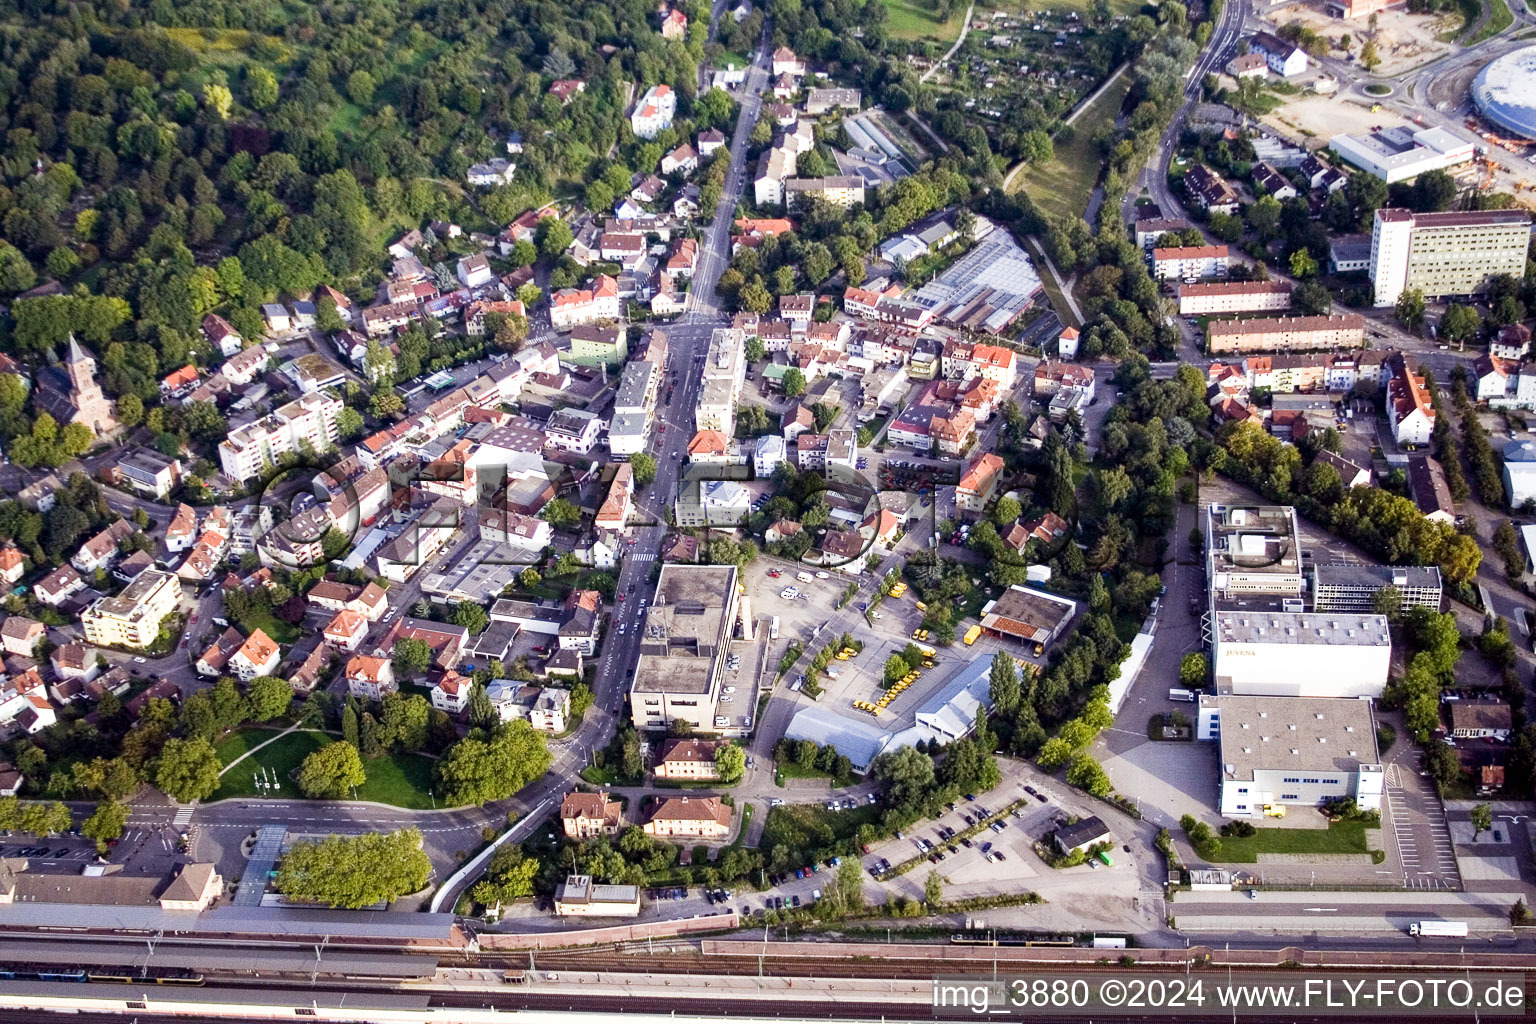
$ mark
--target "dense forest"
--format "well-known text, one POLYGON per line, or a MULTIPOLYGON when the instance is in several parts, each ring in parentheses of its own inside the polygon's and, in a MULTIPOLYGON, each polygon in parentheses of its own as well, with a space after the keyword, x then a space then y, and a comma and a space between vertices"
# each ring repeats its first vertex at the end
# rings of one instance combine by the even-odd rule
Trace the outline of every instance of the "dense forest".
POLYGON ((378 4, 156 3, 12 4, 0 37, 0 109, 7 144, 0 165, 0 297, 15 296, 51 279, 62 283, 63 296, 16 300, 5 349, 34 358, 56 347, 72 329, 104 359, 108 392, 152 398, 156 377, 207 352, 197 329, 203 315, 218 310, 248 337, 260 334, 259 304, 281 293, 305 294, 324 280, 364 295, 382 272, 385 235, 434 216, 492 229, 552 195, 565 194, 627 160, 633 167, 673 137, 639 145, 622 114, 634 90, 665 80, 683 99, 675 135, 688 130, 707 25, 704 4, 684 4, 693 19, 687 40, 661 40, 650 0, 378 4), (514 131, 524 140, 513 185, 477 193, 463 184, 467 166, 500 155, 514 131), (587 88, 564 106, 547 88, 557 77, 582 77, 587 88))

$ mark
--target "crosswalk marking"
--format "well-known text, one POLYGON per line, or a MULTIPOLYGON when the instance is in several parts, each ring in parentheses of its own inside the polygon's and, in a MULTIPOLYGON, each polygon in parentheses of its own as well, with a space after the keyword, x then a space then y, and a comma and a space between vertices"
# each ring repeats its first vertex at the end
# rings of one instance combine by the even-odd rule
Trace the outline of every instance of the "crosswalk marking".
POLYGON ((195 810, 193 806, 179 807, 173 819, 173 825, 179 828, 190 824, 195 810))

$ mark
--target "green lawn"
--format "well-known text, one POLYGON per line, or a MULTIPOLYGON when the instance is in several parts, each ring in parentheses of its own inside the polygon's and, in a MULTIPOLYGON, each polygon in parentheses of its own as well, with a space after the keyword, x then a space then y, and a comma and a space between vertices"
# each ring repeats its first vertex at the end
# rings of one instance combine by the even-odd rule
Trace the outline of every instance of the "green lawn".
POLYGON ((1201 855, 1214 862, 1227 863, 1255 863, 1259 853, 1318 854, 1361 854, 1369 852, 1365 838, 1366 823, 1357 821, 1334 822, 1327 830, 1259 827, 1255 835, 1245 838, 1221 837, 1219 850, 1215 856, 1201 855))
MULTIPOLYGON (((275 776, 281 785, 280 789, 267 795, 291 798, 301 796, 290 777, 308 754, 331 742, 331 736, 314 732, 295 732, 274 742, 222 776, 220 786, 211 799, 246 798, 262 795, 255 785, 255 774, 266 768, 268 777, 275 776)), ((271 738, 271 733, 264 730, 241 730, 217 745, 221 761, 226 764, 264 740, 271 738)))
POLYGON ((796 763, 790 762, 777 765, 776 769, 778 777, 777 781, 782 786, 784 779, 829 779, 836 788, 842 788, 852 785, 855 780, 852 776, 839 779, 835 779, 827 773, 815 768, 805 768, 796 763))
POLYGON ((363 786, 358 787, 357 795, 359 799, 413 809, 430 809, 441 804, 434 801, 431 791, 435 761, 419 754, 397 754, 372 760, 364 759, 364 766, 367 778, 363 786))
MULTIPOLYGON (((220 786, 211 799, 250 798, 262 795, 287 798, 301 797, 291 777, 307 755, 334 741, 333 737, 323 733, 305 731, 287 734, 245 760, 222 777, 220 786), (255 784, 255 774, 262 769, 268 769, 268 777, 276 777, 283 787, 275 792, 260 793, 255 784)), ((434 761, 419 754, 396 754, 363 762, 367 780, 357 791, 358 798, 411 809, 430 809, 434 805, 430 794, 434 761)), ((244 729, 228 736, 216 746, 221 762, 227 764, 274 735, 270 729, 244 729)))
POLYGON ((960 33, 967 4, 956 2, 948 19, 942 22, 937 20, 935 11, 916 0, 884 0, 888 15, 888 34, 891 38, 906 39, 934 39, 947 44, 953 41, 960 33))
POLYGON ((1048 217, 1061 218, 1083 215, 1105 157, 1092 143, 1092 137, 1101 125, 1113 122, 1132 84, 1130 74, 1124 74, 1076 119, 1070 140, 1057 142, 1052 160, 1042 164, 1029 166, 1015 178, 1015 188, 1025 191, 1038 209, 1048 217))
MULTIPOLYGON (((1027 239, 1027 247, 1036 260, 1039 268, 1039 276, 1050 305, 1064 325, 1079 326, 1079 321, 1073 316, 1071 308, 1066 301, 1064 293, 1048 270, 1042 266, 1045 257, 1043 249, 1035 243, 1035 239, 1027 239)), ((1022 174, 1016 178, 1016 182, 1023 178, 1022 174)))
POLYGON ((264 631, 270 638, 279 643, 290 644, 298 641, 303 635, 302 630, 298 627, 277 619, 269 612, 263 609, 253 609, 239 620, 248 634, 258 628, 264 631))
POLYGON ((1490 16, 1481 29, 1471 38, 1464 41, 1462 45, 1469 46, 1480 43, 1507 29, 1513 22, 1513 15, 1505 0, 1489 0, 1490 8, 1490 16))

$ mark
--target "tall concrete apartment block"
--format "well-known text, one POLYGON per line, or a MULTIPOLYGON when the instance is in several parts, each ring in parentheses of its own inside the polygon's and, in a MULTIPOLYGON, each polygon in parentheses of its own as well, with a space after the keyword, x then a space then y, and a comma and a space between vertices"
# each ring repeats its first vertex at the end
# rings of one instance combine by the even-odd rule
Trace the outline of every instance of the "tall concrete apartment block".
POLYGON ((1427 299, 1468 295, 1485 290, 1491 277, 1500 274, 1523 275, 1530 236, 1530 215, 1523 210, 1511 210, 1415 214, 1407 209, 1385 208, 1376 211, 1373 224, 1370 269, 1376 307, 1393 306, 1404 291, 1420 288, 1427 299))

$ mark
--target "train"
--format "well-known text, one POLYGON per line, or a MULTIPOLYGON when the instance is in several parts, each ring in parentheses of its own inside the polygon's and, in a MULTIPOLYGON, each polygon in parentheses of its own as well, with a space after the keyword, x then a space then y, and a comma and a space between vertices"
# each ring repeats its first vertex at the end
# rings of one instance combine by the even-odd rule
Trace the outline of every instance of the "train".
POLYGON ((55 982, 179 985, 200 986, 204 984, 204 977, 200 972, 175 970, 157 971, 145 971, 134 968, 100 968, 92 969, 23 964, 12 966, 0 966, 0 979, 48 981, 55 982))
POLYGON ((1061 937, 1027 938, 1022 936, 998 935, 982 935, 962 933, 953 933, 950 942, 961 945, 997 946, 1050 947, 1071 947, 1076 945, 1075 937, 1069 936, 1061 937))

